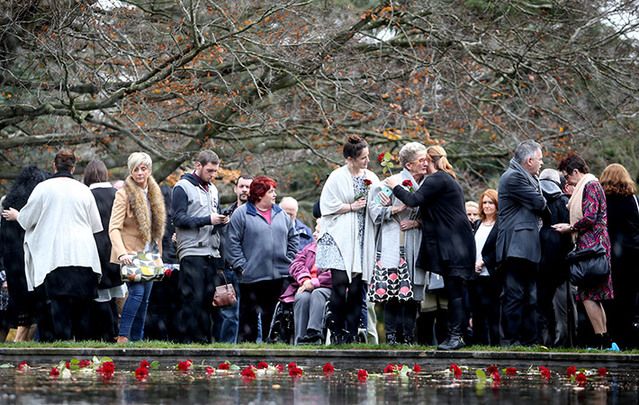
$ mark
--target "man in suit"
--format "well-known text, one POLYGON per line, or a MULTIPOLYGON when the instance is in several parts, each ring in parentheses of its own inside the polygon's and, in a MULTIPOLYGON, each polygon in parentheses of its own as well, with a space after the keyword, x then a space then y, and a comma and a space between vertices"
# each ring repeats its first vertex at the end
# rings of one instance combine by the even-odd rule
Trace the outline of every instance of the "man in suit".
POLYGON ((504 281, 502 308, 502 324, 504 336, 503 345, 536 344, 537 330, 536 310, 537 302, 536 282, 538 264, 541 258, 541 248, 539 234, 541 226, 541 214, 546 208, 546 202, 541 192, 538 176, 543 163, 541 145, 531 139, 519 144, 508 168, 500 178, 498 189, 499 201, 498 219, 500 226, 497 238, 496 255, 497 262, 504 281))

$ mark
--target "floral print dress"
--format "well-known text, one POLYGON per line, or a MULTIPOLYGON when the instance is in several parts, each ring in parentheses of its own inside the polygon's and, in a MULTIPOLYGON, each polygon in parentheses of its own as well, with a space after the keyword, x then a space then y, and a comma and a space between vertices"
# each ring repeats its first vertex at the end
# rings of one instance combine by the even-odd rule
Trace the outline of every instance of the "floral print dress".
MULTIPOLYGON (((576 242, 576 248, 579 250, 595 247, 599 242, 606 250, 606 256, 610 262, 611 246, 607 228, 607 208, 605 194, 601 184, 597 181, 591 181, 585 185, 583 193, 582 204, 583 218, 573 225, 578 232, 576 242)), ((614 298, 611 275, 607 281, 595 287, 585 289, 579 288, 576 298, 579 301, 589 300, 596 301, 610 300, 614 298)))
MULTIPOLYGON (((328 269, 347 270, 343 258, 331 234, 325 233, 320 239, 317 244, 316 264, 318 268, 328 269)), ((364 233, 366 209, 361 209, 356 212, 357 216, 359 247, 362 253, 361 257, 363 258, 364 238, 364 233)), ((353 176, 353 187, 356 201, 359 196, 366 195, 368 191, 364 176, 353 176)))

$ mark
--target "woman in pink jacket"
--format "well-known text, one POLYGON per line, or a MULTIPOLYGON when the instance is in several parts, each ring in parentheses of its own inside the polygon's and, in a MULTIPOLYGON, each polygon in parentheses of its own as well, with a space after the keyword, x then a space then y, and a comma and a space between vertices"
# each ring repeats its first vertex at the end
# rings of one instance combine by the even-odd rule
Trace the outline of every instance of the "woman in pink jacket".
POLYGON ((316 267, 315 262, 319 224, 319 219, 314 234, 314 241, 309 244, 301 251, 297 255, 289 268, 290 275, 294 278, 295 282, 291 283, 279 300, 285 303, 294 303, 295 344, 321 344, 323 340, 322 329, 325 307, 327 301, 331 294, 331 272, 316 267))

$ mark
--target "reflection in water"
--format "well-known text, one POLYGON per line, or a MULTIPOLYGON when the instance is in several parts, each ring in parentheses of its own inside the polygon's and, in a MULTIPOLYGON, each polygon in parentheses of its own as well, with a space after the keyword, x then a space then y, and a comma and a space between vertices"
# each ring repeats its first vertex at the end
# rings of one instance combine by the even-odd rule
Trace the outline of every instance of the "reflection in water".
POLYGON ((244 379, 236 372, 223 375, 218 374, 207 377, 202 368, 194 368, 188 373, 165 370, 152 370, 147 381, 138 381, 130 371, 117 371, 112 379, 106 380, 92 373, 74 372, 73 379, 68 380, 48 378, 48 369, 35 367, 21 374, 14 369, 0 369, 0 403, 31 404, 87 404, 91 403, 114 404, 168 404, 173 403, 194 404, 209 403, 266 405, 273 404, 307 404, 311 405, 388 403, 393 404, 540 404, 545 405, 586 404, 593 405, 638 403, 637 377, 629 373, 610 373, 606 376, 590 375, 586 387, 579 387, 557 369, 548 383, 536 373, 520 373, 515 376, 502 375, 499 387, 493 387, 490 382, 480 383, 472 371, 465 371, 462 379, 456 380, 447 372, 420 373, 405 377, 372 373, 366 381, 358 382, 356 370, 336 371, 330 378, 323 375, 320 367, 308 367, 301 378, 294 379, 285 374, 263 375, 251 380, 244 379))

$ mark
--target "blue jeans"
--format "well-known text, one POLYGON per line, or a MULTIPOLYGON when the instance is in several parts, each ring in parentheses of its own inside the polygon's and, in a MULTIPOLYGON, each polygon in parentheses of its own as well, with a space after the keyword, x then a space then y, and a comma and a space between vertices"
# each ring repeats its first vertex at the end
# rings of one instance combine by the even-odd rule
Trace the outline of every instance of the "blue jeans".
POLYGON ((152 282, 127 282, 128 292, 128 296, 124 305, 121 316, 119 336, 123 336, 127 337, 132 341, 142 340, 144 335, 144 327, 149 299, 152 288, 152 282))
POLYGON ((227 282, 232 284, 236 294, 237 301, 234 305, 222 308, 221 307, 216 315, 216 321, 214 326, 215 330, 215 339, 217 342, 228 343, 236 343, 238 338, 239 320, 239 314, 240 292, 238 279, 236 273, 230 269, 225 269, 224 272, 227 282))

